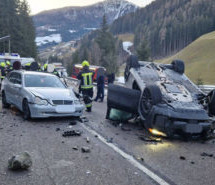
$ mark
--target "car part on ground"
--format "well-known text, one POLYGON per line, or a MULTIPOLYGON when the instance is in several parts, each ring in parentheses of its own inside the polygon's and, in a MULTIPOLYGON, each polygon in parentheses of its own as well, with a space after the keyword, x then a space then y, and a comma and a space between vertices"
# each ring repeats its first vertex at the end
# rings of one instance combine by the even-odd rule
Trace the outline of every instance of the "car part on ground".
POLYGON ((175 60, 170 64, 161 64, 150 62, 143 62, 139 61, 137 65, 136 62, 135 57, 129 57, 125 71, 125 76, 126 82, 124 87, 113 85, 108 88, 108 93, 107 106, 108 104, 107 119, 112 108, 139 115, 147 129, 155 129, 164 133, 169 136, 176 134, 195 135, 204 135, 211 130, 211 125, 210 116, 215 115, 215 91, 211 92, 209 96, 204 93, 184 75, 185 66, 183 61, 179 60, 175 60))

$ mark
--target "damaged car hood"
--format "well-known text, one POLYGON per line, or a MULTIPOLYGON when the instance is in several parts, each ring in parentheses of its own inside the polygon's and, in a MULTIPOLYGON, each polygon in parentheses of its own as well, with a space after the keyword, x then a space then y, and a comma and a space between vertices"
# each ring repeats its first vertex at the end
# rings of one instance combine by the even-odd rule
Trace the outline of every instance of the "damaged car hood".
POLYGON ((75 99, 75 97, 74 93, 70 90, 65 88, 66 89, 60 88, 28 88, 26 89, 34 95, 39 97, 53 100, 54 99, 75 99))

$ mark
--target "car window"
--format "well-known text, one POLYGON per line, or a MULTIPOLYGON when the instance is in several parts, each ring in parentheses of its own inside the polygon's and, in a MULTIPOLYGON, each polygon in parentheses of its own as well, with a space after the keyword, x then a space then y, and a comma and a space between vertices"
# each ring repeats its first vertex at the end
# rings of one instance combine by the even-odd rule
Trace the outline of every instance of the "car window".
POLYGON ((20 73, 16 73, 16 74, 15 78, 16 76, 14 83, 17 84, 21 85, 22 84, 22 80, 21 75, 20 73))
POLYGON ((9 77, 9 81, 14 84, 20 84, 21 85, 22 84, 21 75, 22 74, 14 72, 10 74, 9 77))
POLYGON ((17 73, 12 72, 14 73, 12 73, 8 76, 10 77, 8 78, 11 83, 14 83, 15 78, 16 74, 17 73))
POLYGON ((24 76, 25 86, 26 87, 44 87, 61 88, 66 88, 64 84, 61 82, 59 78, 55 76, 43 75, 27 74, 24 76))

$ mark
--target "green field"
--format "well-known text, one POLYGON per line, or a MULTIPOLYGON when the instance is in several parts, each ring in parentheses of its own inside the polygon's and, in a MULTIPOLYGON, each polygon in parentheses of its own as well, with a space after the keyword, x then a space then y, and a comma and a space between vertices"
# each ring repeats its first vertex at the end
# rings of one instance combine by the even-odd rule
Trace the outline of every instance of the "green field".
POLYGON ((133 42, 134 40, 134 34, 126 33, 128 34, 121 34, 117 35, 118 39, 124 41, 128 41, 133 42))
POLYGON ((159 60, 159 62, 166 63, 170 63, 174 59, 180 59, 184 61, 185 63, 186 69, 185 67, 185 72, 188 77, 195 82, 197 82, 198 78, 202 80, 204 84, 209 84, 214 85, 215 83, 215 32, 211 32, 211 33, 203 35, 185 48, 175 55, 165 59, 159 60))

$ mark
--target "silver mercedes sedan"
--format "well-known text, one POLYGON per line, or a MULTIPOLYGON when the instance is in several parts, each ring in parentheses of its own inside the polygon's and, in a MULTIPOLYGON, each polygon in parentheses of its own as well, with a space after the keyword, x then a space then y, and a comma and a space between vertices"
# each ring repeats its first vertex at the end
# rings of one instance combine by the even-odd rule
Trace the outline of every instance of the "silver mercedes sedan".
POLYGON ((47 73, 19 70, 10 72, 3 81, 1 89, 2 97, 2 103, 4 108, 8 108, 11 104, 17 107, 21 111, 23 112, 24 119, 35 118, 60 117, 71 116, 78 117, 82 115, 84 107, 79 100, 75 95, 72 89, 67 87, 58 77, 52 74, 47 73))

